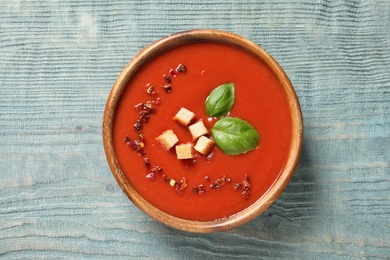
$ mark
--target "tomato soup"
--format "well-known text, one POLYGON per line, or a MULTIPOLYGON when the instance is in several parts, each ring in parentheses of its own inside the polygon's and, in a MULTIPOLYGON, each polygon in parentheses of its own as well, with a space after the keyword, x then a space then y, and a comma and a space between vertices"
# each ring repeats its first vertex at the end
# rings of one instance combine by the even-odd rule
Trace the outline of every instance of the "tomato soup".
POLYGON ((264 195, 274 183, 286 164, 292 140, 292 121, 287 96, 274 73, 261 61, 249 54, 233 46, 217 43, 202 43, 185 44, 162 53, 141 67, 131 79, 118 104, 114 121, 113 133, 114 147, 119 164, 126 177, 135 190, 150 203, 164 212, 183 219, 205 221, 226 218, 242 211, 264 195), (226 155, 216 144, 206 156, 196 152, 194 159, 178 160, 174 148, 166 152, 156 138, 168 129, 173 131, 181 143, 194 143, 188 128, 172 119, 179 110, 183 107, 193 112, 197 120, 201 120, 209 131, 219 119, 209 117, 206 112, 205 101, 211 91, 218 86, 228 82, 235 83, 235 100, 228 116, 242 119, 250 123, 257 131, 260 137, 257 148, 244 154, 238 155, 226 155))

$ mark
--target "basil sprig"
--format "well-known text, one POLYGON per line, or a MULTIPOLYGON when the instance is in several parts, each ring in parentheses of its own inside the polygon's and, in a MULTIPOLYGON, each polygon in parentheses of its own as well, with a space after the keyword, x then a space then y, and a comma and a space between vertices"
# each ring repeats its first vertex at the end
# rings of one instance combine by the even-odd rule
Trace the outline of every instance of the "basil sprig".
POLYGON ((209 95, 206 100, 206 111, 209 116, 214 117, 221 117, 227 115, 230 111, 233 105, 235 96, 234 95, 234 83, 226 83, 224 84, 219 86, 212 91, 209 95))
POLYGON ((256 148, 259 142, 259 135, 255 128, 246 121, 235 117, 224 117, 229 114, 234 102, 234 83, 226 83, 215 88, 209 95, 206 100, 206 111, 209 116, 220 118, 211 129, 212 135, 217 145, 225 154, 232 155, 237 155, 245 153, 256 148))
POLYGON ((254 149, 258 146, 259 136, 255 128, 246 121, 238 118, 229 117, 225 117, 216 122, 213 127, 211 131, 213 136, 216 143, 223 151, 225 153, 229 155, 235 155, 242 154, 254 149))

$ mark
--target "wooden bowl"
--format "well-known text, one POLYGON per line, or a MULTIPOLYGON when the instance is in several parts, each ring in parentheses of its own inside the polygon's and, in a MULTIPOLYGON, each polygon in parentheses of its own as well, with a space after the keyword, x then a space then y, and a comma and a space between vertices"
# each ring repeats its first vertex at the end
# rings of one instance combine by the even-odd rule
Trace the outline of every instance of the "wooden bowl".
POLYGON ((296 94, 292 85, 284 71, 271 55, 256 44, 238 35, 223 31, 202 29, 180 32, 163 38, 153 43, 144 49, 137 55, 132 60, 125 68, 116 81, 108 98, 104 114, 103 127, 103 137, 104 147, 107 159, 112 172, 119 185, 127 195, 131 201, 143 211, 158 221, 175 228, 186 231, 204 233, 209 233, 229 230, 244 224, 254 219, 271 206, 287 186, 297 165, 301 149, 303 132, 301 112, 299 103, 296 94), (234 46, 243 50, 263 61, 274 73, 279 80, 286 93, 291 111, 292 125, 292 142, 287 163, 272 187, 259 199, 253 204, 244 210, 228 218, 210 221, 194 221, 181 219, 166 213, 156 208, 143 198, 132 186, 121 169, 116 156, 113 143, 113 123, 118 102, 129 81, 141 66, 161 53, 177 46, 195 42, 213 42, 226 44, 234 46))

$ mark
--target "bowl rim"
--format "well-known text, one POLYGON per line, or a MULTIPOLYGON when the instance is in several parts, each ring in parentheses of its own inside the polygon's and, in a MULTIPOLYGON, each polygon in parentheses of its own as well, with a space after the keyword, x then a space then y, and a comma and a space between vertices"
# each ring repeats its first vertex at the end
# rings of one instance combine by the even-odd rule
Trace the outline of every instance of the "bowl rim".
POLYGON ((303 129, 303 123, 300 105, 295 91, 287 75, 278 63, 270 54, 257 44, 239 35, 225 31, 210 29, 197 29, 193 30, 183 31, 169 35, 159 39, 143 49, 127 64, 115 82, 108 97, 104 112, 102 129, 104 149, 110 169, 120 187, 132 202, 144 212, 156 220, 169 226, 180 230, 201 233, 211 233, 230 230, 251 221, 257 217, 272 205, 284 190, 288 184, 297 166, 302 147, 303 129), (115 154, 112 132, 116 109, 121 96, 132 76, 139 70, 141 66, 160 54, 168 50, 181 45, 196 42, 213 42, 227 44, 241 49, 262 60, 274 73, 279 80, 285 91, 288 98, 292 120, 292 140, 288 159, 284 168, 268 191, 255 202, 247 208, 227 218, 210 221, 197 221, 182 219, 166 213, 156 208, 143 198, 132 186, 121 169, 115 154))

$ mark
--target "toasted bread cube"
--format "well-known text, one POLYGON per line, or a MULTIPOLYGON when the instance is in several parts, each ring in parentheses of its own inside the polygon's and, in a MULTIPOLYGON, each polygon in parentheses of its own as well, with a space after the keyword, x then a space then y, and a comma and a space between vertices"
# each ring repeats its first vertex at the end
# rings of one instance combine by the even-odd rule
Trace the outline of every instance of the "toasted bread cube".
POLYGON ((156 138, 156 140, 158 140, 162 146, 164 150, 169 151, 173 146, 179 142, 179 140, 175 134, 171 129, 164 131, 161 135, 156 138))
POLYGON ((182 144, 178 145, 175 147, 176 151, 177 158, 180 159, 192 159, 194 156, 191 142, 186 144, 182 144))
POLYGON ((202 120, 199 120, 199 121, 189 126, 189 129, 194 140, 198 139, 199 137, 203 135, 208 134, 208 131, 204 124, 202 120))
POLYGON ((195 118, 195 114, 191 111, 183 107, 177 112, 173 119, 177 121, 186 126, 195 118))
POLYGON ((213 139, 205 137, 206 136, 201 136, 198 140, 194 148, 195 150, 204 155, 205 155, 210 152, 215 143, 215 142, 213 139))

